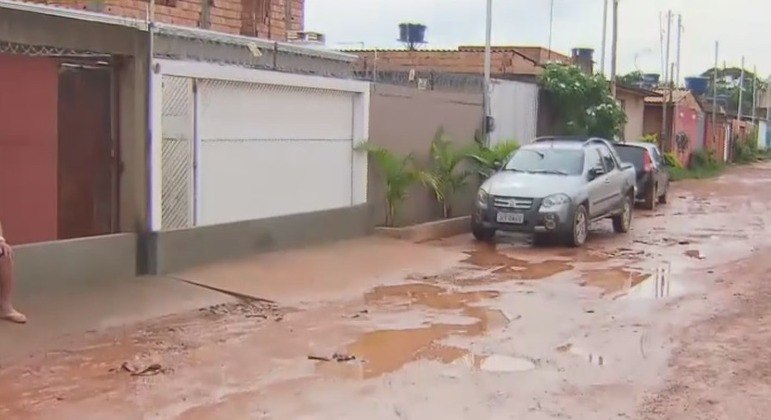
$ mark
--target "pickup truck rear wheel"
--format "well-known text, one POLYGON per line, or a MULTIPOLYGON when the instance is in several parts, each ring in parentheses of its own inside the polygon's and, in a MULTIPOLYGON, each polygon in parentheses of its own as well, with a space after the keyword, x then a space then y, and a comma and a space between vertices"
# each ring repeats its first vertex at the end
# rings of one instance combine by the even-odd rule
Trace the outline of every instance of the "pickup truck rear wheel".
POLYGON ((626 233, 630 230, 632 217, 632 201, 630 197, 626 196, 622 204, 621 212, 617 215, 612 217, 613 228, 616 233, 626 233))
POLYGON ((582 247, 587 240, 589 224, 588 213, 585 205, 581 204, 575 210, 573 216, 572 226, 566 233, 565 241, 568 246, 575 247, 582 247))

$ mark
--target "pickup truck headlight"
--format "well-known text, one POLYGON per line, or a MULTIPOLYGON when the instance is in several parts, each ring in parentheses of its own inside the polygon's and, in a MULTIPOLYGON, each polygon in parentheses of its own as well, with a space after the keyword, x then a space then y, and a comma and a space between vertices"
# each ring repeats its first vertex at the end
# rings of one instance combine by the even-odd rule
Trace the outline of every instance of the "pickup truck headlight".
POLYGON ((488 208, 489 193, 484 190, 480 188, 478 191, 477 198, 477 206, 484 209, 488 208))
POLYGON ((546 197, 542 202, 541 207, 544 208, 551 208, 560 206, 571 202, 571 198, 565 194, 555 194, 546 197))

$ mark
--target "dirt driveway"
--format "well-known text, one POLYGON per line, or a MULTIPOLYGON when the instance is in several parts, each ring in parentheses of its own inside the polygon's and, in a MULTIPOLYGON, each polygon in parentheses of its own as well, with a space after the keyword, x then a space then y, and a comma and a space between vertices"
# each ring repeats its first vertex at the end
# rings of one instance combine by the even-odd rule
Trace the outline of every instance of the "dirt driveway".
MULTIPOLYGON (((419 252, 441 253, 441 258, 412 272, 369 279, 364 291, 335 298, 221 305, 114 330, 84 333, 21 359, 0 361, 0 419, 30 418, 343 419, 483 419, 764 418, 771 409, 771 324, 771 244, 766 238, 771 217, 771 164, 734 169, 718 180, 680 183, 672 190, 669 204, 654 212, 637 211, 631 235, 613 235, 608 221, 595 225, 586 249, 533 248, 520 237, 500 235, 495 245, 481 245, 464 236, 409 247, 409 255, 419 252)), ((339 271, 357 262, 340 255, 339 271)), ((401 260, 397 254, 387 256, 397 267, 401 260)))

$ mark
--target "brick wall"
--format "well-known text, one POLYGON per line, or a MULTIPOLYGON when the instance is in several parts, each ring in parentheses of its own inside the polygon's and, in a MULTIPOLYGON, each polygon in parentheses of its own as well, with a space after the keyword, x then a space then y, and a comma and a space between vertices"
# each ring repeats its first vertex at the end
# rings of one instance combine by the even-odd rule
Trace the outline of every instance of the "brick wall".
MULTIPOLYGON (((404 71, 412 69, 419 71, 426 71, 431 70, 445 72, 482 74, 484 69, 484 51, 430 50, 419 50, 415 51, 401 50, 383 50, 377 52, 377 64, 375 60, 375 51, 348 51, 359 56, 356 66, 356 71, 372 71, 375 63, 378 71, 404 71)), ((494 51, 492 55, 492 75, 532 75, 539 74, 542 69, 520 55, 510 51, 494 51)))
MULTIPOLYGON (((304 26, 304 0, 156 0, 154 15, 155 21, 183 26, 207 28, 215 31, 234 34, 241 34, 282 41, 287 39, 287 30, 302 31, 304 26), (207 9, 204 2, 208 2, 208 22, 206 21, 207 9)), ((100 12, 137 19, 145 19, 150 0, 101 0, 83 1, 61 0, 29 0, 27 1, 100 12)))
POLYGON ((304 0, 240 0, 242 6, 241 21, 241 34, 276 40, 286 40, 287 31, 303 31, 304 13, 304 0))

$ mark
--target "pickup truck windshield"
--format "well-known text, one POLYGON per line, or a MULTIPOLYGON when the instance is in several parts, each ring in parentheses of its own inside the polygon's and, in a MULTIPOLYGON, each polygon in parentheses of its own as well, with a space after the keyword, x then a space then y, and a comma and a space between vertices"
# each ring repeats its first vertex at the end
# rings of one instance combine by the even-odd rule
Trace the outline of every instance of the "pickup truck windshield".
POLYGON ((584 158, 584 154, 583 150, 562 149, 542 148, 544 149, 521 149, 514 154, 504 168, 507 171, 516 171, 534 173, 542 173, 562 175, 581 175, 583 172, 584 158))

